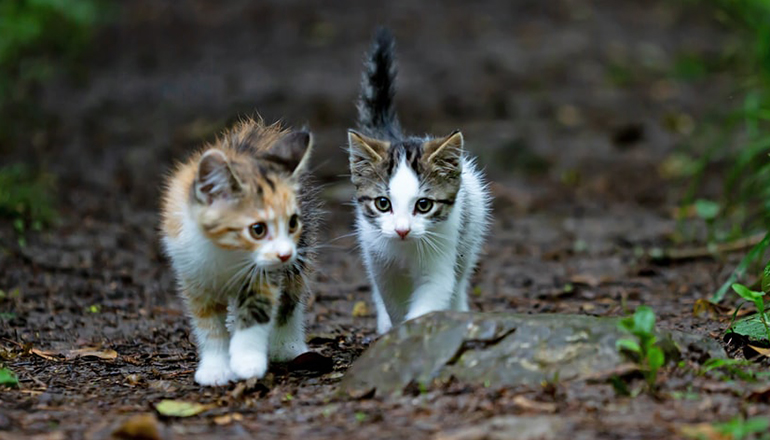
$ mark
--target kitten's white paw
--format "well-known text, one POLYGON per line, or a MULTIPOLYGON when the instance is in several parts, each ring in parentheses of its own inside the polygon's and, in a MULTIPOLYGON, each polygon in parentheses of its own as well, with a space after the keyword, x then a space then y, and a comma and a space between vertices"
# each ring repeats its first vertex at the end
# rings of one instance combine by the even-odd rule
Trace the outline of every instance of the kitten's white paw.
POLYGON ((205 386, 216 386, 225 385, 229 382, 236 379, 230 367, 228 357, 210 357, 202 359, 199 364, 194 377, 196 383, 205 386))
POLYGON ((275 361, 280 362, 287 362, 293 360, 298 356, 309 351, 307 345, 303 342, 296 342, 290 343, 278 343, 271 347, 270 352, 270 358, 275 361))
POLYGON ((266 353, 260 352, 248 351, 231 354, 230 364, 230 368, 235 375, 241 379, 248 379, 253 377, 260 378, 264 377, 268 366, 268 362, 266 353))
POLYGON ((379 321, 378 319, 377 326, 377 331, 379 335, 382 335, 388 332, 393 327, 389 319, 387 322, 379 321))

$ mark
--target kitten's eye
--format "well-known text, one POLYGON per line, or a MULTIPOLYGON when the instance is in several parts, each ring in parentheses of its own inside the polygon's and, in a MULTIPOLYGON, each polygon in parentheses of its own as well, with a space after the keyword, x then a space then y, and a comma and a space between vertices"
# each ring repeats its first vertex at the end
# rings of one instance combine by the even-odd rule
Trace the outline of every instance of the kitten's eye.
POLYGON ((374 200, 375 207, 379 210, 383 212, 388 212, 391 208, 391 204, 389 199, 385 197, 379 197, 374 200))
POLYGON ((288 224, 289 229, 289 233, 295 233, 299 225, 299 220, 297 214, 295 214, 290 217, 288 224))
POLYGON ((268 229, 266 224, 263 222, 258 222, 251 225, 249 229, 252 237, 258 240, 265 237, 268 229))
POLYGON ((425 198, 424 198, 417 200, 415 207, 416 211, 424 214, 428 212, 432 209, 433 205, 433 201, 429 199, 425 198))

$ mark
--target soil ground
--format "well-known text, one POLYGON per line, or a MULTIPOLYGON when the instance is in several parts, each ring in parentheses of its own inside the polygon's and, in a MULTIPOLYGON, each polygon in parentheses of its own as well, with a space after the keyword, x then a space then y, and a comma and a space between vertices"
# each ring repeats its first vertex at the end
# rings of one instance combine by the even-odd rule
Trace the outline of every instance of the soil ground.
MULTIPOLYGON (((59 223, 47 231, 28 234, 26 247, 19 247, 11 224, 0 223, 0 288, 11 294, 0 303, 0 355, 19 376, 20 388, 0 390, 0 438, 106 438, 129 415, 150 411, 163 398, 212 404, 211 409, 193 418, 160 420, 167 436, 175 438, 347 438, 351 439, 430 438, 501 415, 555 414, 570 423, 573 438, 679 438, 682 425, 767 413, 766 396, 747 401, 749 384, 696 375, 697 361, 663 372, 657 396, 619 397, 609 384, 579 382, 510 389, 453 384, 398 398, 351 399, 337 395, 336 385, 350 364, 375 339, 373 311, 352 314, 357 301, 369 304, 369 289, 352 237, 351 192, 346 180, 345 131, 353 119, 362 54, 377 23, 391 26, 398 38, 400 63, 398 104, 403 124, 410 131, 443 134, 459 127, 490 177, 495 198, 494 227, 473 285, 472 310, 621 316, 641 303, 654 307, 662 328, 677 329, 721 340, 729 315, 694 317, 694 302, 708 296, 723 282, 741 255, 653 264, 639 250, 668 245, 677 232, 673 214, 684 185, 668 178, 660 164, 692 135, 693 124, 721 103, 732 102, 730 75, 712 74, 694 81, 678 81, 672 73, 681 57, 694 54, 708 61, 738 40, 697 3, 644 0, 537 0, 417 3, 403 0, 373 4, 343 0, 325 4, 323 9, 298 1, 125 1, 117 21, 99 34, 84 84, 61 79, 40 91, 41 108, 51 116, 51 126, 3 160, 36 159, 58 176, 59 223), (328 212, 323 246, 307 320, 309 347, 333 360, 332 372, 306 371, 276 365, 265 381, 207 389, 194 384, 195 350, 170 269, 159 248, 157 202, 161 177, 173 162, 241 116, 256 110, 266 119, 308 126, 317 134, 316 166, 328 212), (83 347, 94 347, 98 356, 77 356, 83 347)), ((684 229, 701 238, 703 226, 693 219, 684 229)))

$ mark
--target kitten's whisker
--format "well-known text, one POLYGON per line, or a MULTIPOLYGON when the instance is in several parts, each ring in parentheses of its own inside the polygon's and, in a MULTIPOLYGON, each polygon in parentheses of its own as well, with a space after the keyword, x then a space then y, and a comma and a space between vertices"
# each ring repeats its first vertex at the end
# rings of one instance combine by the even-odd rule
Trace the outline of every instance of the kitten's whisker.
POLYGON ((339 240, 357 235, 357 232, 350 232, 352 233, 345 234, 341 236, 334 238, 328 241, 327 243, 331 243, 339 240))
POLYGON ((249 272, 250 265, 254 263, 250 261, 246 261, 240 265, 236 267, 237 269, 230 278, 224 285, 222 288, 222 293, 227 294, 230 290, 230 288, 234 287, 239 280, 249 272))
POLYGON ((439 238, 444 239, 448 239, 448 236, 444 234, 441 234, 437 232, 428 230, 425 230, 425 234, 430 236, 439 238))
POLYGON ((257 271, 257 266, 255 263, 245 275, 244 275, 239 292, 241 292, 244 290, 253 288, 253 274, 256 269, 257 271))

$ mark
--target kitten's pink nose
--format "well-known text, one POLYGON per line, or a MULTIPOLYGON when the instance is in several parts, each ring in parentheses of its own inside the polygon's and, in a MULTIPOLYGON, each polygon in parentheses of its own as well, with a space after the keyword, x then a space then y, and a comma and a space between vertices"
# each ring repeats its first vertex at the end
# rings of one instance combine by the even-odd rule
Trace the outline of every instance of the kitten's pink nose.
POLYGON ((400 229, 396 228, 395 231, 401 238, 403 241, 409 233, 410 231, 411 230, 407 228, 405 229, 400 229))
POLYGON ((277 255, 279 259, 283 262, 285 262, 289 260, 292 256, 292 252, 287 252, 289 253, 279 254, 277 255))

